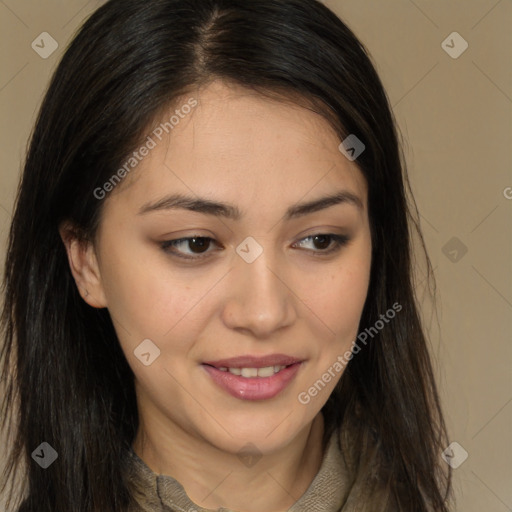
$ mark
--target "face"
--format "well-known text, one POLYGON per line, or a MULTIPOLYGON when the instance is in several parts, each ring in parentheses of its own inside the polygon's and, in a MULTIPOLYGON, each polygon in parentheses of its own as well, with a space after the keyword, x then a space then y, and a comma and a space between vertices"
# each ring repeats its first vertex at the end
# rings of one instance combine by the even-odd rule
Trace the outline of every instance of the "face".
POLYGON ((246 90, 216 82, 196 94, 197 106, 187 98, 164 117, 168 120, 179 109, 169 136, 162 130, 149 134, 154 144, 120 186, 106 197, 101 223, 93 249, 98 281, 89 280, 87 301, 93 306, 109 308, 123 350, 135 375, 139 414, 155 417, 162 429, 176 429, 233 454, 250 441, 263 453, 278 449, 312 423, 343 373, 339 360, 355 339, 368 288, 371 258, 371 246, 366 183, 359 169, 338 150, 340 140, 322 117, 308 110, 258 96, 246 90), (194 108, 179 108, 187 103, 194 108))

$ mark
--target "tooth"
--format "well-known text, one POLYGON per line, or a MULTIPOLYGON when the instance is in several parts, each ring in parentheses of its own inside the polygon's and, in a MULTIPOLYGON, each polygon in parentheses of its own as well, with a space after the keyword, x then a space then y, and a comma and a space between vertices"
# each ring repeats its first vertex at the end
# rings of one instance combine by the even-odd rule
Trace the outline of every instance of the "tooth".
POLYGON ((241 376, 241 369, 239 368, 229 368, 229 372, 235 375, 241 376))
POLYGON ((244 377, 257 377, 258 375, 258 369, 254 368, 242 368, 241 371, 241 376, 244 377))
POLYGON ((274 373, 276 373, 280 371, 282 367, 278 365, 277 365, 275 366, 274 367, 274 373))
POLYGON ((259 377, 269 377, 275 374, 275 367, 271 366, 268 367, 259 368, 257 371, 258 378, 259 377))
POLYGON ((228 370, 228 368, 226 367, 219 367, 218 369, 221 371, 227 372, 228 370))

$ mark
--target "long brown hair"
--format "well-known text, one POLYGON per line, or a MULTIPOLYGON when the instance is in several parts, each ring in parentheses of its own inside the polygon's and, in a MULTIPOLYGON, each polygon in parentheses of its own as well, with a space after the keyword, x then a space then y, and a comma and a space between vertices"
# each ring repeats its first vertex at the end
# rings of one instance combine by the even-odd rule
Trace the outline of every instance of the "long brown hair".
POLYGON ((323 409, 327 435, 339 427, 344 434, 344 449, 354 482, 374 483, 362 498, 372 510, 388 510, 376 491, 382 489, 391 510, 446 512, 451 476, 438 457, 446 442, 446 432, 413 288, 410 230, 416 227, 414 202, 407 196, 408 182, 392 113, 384 89, 364 47, 339 18, 317 0, 110 0, 89 18, 67 49, 54 75, 42 105, 31 141, 16 202, 10 234, 4 280, 2 375, 7 389, 2 405, 3 426, 11 425, 14 437, 3 487, 14 476, 24 475, 22 512, 55 512, 124 511, 130 503, 130 490, 122 477, 123 462, 139 427, 132 372, 119 345, 108 311, 91 308, 79 297, 57 228, 64 219, 72 222, 86 239, 92 239, 100 221, 102 204, 94 195, 139 144, 157 114, 191 88, 219 77, 267 94, 287 92, 317 106, 343 139, 354 133, 366 145, 357 162, 367 182, 373 251, 370 286, 359 329, 372 327, 395 302, 403 306, 399 314, 373 337, 350 362, 340 381, 323 409), (30 453, 45 440, 58 451, 58 461, 44 471, 33 461, 30 453))

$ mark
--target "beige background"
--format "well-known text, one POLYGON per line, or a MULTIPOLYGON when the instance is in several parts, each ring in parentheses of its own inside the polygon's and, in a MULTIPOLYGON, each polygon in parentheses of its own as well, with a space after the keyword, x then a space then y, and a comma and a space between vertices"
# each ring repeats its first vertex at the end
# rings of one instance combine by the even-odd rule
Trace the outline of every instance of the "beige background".
MULTIPOLYGON (((431 334, 440 386, 451 438, 470 454, 466 461, 453 472, 459 512, 512 512, 512 438, 512 220, 512 127, 512 0, 329 0, 325 3, 335 10, 370 50, 389 96, 402 133, 414 192, 421 212, 422 226, 438 284, 439 329, 434 322, 431 334), (460 51, 462 41, 448 36, 456 30, 469 46, 458 58, 452 58, 441 46, 446 37, 451 52, 460 51)), ((81 22, 103 2, 99 0, 0 0, 0 92, 2 159, 0 175, 0 256, 4 257, 6 236, 20 169, 30 131, 49 78, 64 49, 81 22), (53 54, 44 60, 30 46, 42 32, 48 32, 60 45, 53 54)))

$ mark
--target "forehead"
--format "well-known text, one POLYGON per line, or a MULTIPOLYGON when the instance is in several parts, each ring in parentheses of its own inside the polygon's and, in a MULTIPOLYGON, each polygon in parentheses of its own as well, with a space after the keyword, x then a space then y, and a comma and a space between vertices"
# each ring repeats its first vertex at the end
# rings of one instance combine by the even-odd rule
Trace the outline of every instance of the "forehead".
POLYGON ((114 204, 119 201, 139 204, 156 198, 160 195, 177 191, 204 196, 221 197, 227 201, 262 207, 274 205, 278 202, 293 202, 320 189, 324 192, 341 187, 359 195, 364 205, 366 200, 366 182, 356 163, 348 160, 339 150, 340 139, 331 126, 320 114, 290 102, 278 101, 241 87, 218 81, 177 101, 147 133, 152 142, 150 149, 108 202, 114 204))

